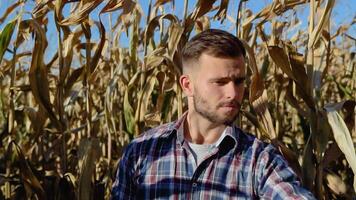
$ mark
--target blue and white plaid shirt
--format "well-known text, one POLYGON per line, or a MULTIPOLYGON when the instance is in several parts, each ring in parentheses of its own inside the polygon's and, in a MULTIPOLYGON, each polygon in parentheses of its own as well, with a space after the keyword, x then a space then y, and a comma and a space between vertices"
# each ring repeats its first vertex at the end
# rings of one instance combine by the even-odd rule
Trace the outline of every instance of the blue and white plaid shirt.
POLYGON ((286 161, 272 145, 264 143, 253 136, 245 133, 235 126, 227 127, 225 136, 217 148, 212 151, 201 163, 197 165, 187 143, 184 139, 182 131, 178 131, 185 119, 185 115, 177 121, 159 126, 144 133, 130 143, 119 163, 117 175, 112 191, 112 199, 212 199, 315 199, 311 193, 302 187, 296 175, 288 165, 286 161))

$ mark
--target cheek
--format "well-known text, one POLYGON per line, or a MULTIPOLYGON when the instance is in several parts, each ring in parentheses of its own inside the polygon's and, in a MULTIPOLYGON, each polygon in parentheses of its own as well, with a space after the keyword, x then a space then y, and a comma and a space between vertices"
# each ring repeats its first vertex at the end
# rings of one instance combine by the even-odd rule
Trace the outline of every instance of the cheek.
POLYGON ((224 97, 223 92, 222 90, 213 86, 206 86, 199 91, 203 92, 200 94, 203 95, 206 100, 210 102, 217 101, 220 99, 222 99, 224 97))
POLYGON ((225 100, 226 92, 221 88, 213 88, 215 89, 211 89, 206 92, 208 93, 211 100, 212 101, 218 102, 223 101, 225 100))
POLYGON ((245 86, 241 86, 238 88, 238 92, 240 95, 238 97, 239 100, 242 100, 244 96, 245 88, 245 86))

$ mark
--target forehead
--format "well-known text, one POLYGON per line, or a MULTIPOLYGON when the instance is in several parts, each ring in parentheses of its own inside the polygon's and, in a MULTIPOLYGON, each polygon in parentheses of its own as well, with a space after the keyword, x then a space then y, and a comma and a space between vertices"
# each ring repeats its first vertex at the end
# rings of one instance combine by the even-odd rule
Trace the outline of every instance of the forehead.
POLYGON ((241 56, 230 58, 226 58, 217 57, 206 54, 202 54, 199 59, 198 64, 200 74, 204 74, 207 76, 244 76, 245 74, 245 62, 243 57, 241 56))

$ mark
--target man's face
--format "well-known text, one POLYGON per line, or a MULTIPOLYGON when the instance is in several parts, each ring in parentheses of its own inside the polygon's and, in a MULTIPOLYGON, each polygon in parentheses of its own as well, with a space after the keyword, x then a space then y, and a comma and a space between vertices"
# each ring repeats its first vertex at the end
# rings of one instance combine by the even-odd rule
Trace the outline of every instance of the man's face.
POLYGON ((215 124, 221 124, 230 125, 236 118, 240 109, 240 106, 243 99, 245 74, 244 58, 241 56, 234 58, 220 58, 211 56, 206 54, 202 54, 199 60, 194 67, 195 69, 194 75, 192 76, 194 80, 191 80, 193 84, 193 95, 192 93, 195 111, 201 116, 215 124))

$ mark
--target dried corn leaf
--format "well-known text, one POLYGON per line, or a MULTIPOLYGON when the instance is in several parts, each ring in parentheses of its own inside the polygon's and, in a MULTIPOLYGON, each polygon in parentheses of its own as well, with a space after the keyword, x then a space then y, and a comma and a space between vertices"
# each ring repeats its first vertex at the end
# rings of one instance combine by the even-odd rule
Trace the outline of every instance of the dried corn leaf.
POLYGON ((263 128, 258 120, 257 116, 256 116, 250 112, 244 110, 240 110, 241 114, 247 118, 252 124, 260 130, 267 135, 267 131, 264 128, 264 126, 263 128))
POLYGON ((148 127, 154 127, 160 125, 161 119, 161 114, 160 112, 156 112, 154 113, 150 113, 144 116, 146 117, 144 117, 145 125, 148 127))
POLYGON ((249 102, 252 104, 257 98, 261 97, 264 89, 264 84, 261 78, 258 70, 256 61, 255 56, 254 50, 244 41, 242 41, 248 55, 248 65, 250 68, 252 72, 252 74, 250 90, 249 94, 250 94, 249 98, 249 102))
POLYGON ((346 32, 347 32, 350 27, 350 25, 348 24, 346 25, 341 25, 337 30, 335 34, 330 37, 330 40, 333 40, 334 39, 338 36, 346 32))
POLYGON ((321 33, 323 29, 327 24, 328 20, 329 22, 331 12, 334 4, 335 2, 335 0, 328 0, 323 11, 323 14, 317 25, 313 30, 310 36, 309 35, 308 47, 310 50, 314 47, 315 43, 319 40, 321 33))
POLYGON ((11 13, 19 6, 25 2, 22 1, 15 1, 15 3, 14 3, 8 7, 7 8, 5 12, 4 12, 2 17, 0 19, 0 24, 1 24, 6 20, 7 16, 11 13))
POLYGON ((185 17, 184 26, 185 29, 184 32, 186 34, 186 38, 188 39, 191 32, 197 19, 201 17, 213 9, 213 4, 217 1, 215 0, 208 0, 202 1, 204 0, 199 0, 196 4, 194 11, 186 18, 185 17))
POLYGON ((47 68, 45 66, 43 62, 44 53, 47 43, 44 30, 42 28, 35 20, 28 20, 29 25, 32 26, 35 33, 35 45, 32 58, 31 65, 29 73, 29 79, 31 87, 32 92, 38 104, 43 108, 53 124, 58 130, 62 130, 62 126, 52 109, 53 107, 50 101, 49 95, 50 93, 49 88, 47 68))
POLYGON ((292 68, 292 72, 295 78, 294 80, 301 86, 302 85, 306 87, 306 88, 310 88, 311 87, 309 81, 308 82, 308 77, 305 70, 304 63, 305 63, 304 56, 293 51, 289 51, 289 55, 288 55, 291 68, 292 68))
POLYGON ((142 92, 143 93, 140 93, 138 101, 138 108, 140 108, 136 110, 135 116, 135 120, 138 121, 143 122, 150 102, 152 93, 157 79, 156 80, 156 75, 158 71, 159 70, 155 70, 155 72, 150 75, 152 76, 147 77, 147 80, 142 92))
POLYGON ((155 2, 154 6, 157 7, 161 6, 169 2, 172 2, 174 5, 174 0, 156 0, 156 4, 155 2))
MULTIPOLYGON (((132 25, 133 21, 133 17, 132 13, 137 12, 139 12, 141 17, 142 13, 143 15, 140 5, 135 2, 137 1, 127 0, 123 0, 125 1, 120 0, 117 5, 118 6, 114 6, 115 9, 113 10, 122 9, 122 13, 118 16, 118 19, 116 23, 113 27, 115 29, 119 24, 123 23, 124 27, 123 26, 122 32, 124 28, 127 33, 127 31, 130 25, 132 25)), ((107 12, 111 11, 112 9, 109 8, 107 12)))
POLYGON ((139 37, 139 29, 138 25, 140 22, 140 17, 138 14, 137 10, 134 10, 136 11, 132 14, 134 18, 132 28, 129 30, 131 31, 130 36, 130 63, 133 65, 137 65, 137 59, 138 61, 137 53, 138 55, 139 37))
POLYGON ((115 10, 122 9, 123 9, 123 13, 129 13, 133 8, 136 3, 134 1, 130 0, 110 0, 102 10, 101 12, 103 13, 117 11, 115 10))
POLYGON ((307 111, 303 109, 297 99, 294 97, 293 92, 293 83, 291 79, 290 79, 289 83, 286 89, 285 88, 286 94, 286 99, 292 107, 293 106, 298 112, 298 113, 304 117, 307 117, 308 115, 307 111))
POLYGON ((314 148, 314 152, 316 156, 316 159, 317 163, 321 163, 323 156, 327 146, 329 140, 331 136, 331 130, 329 124, 327 123, 327 119, 324 113, 322 112, 312 112, 308 115, 310 116, 311 124, 312 137, 314 148))
POLYGON ((79 162, 79 176, 78 185, 79 195, 79 199, 90 199, 91 196, 93 196, 92 187, 92 176, 94 175, 95 169, 95 164, 97 160, 100 156, 100 151, 99 141, 96 139, 92 139, 88 140, 82 140, 80 145, 80 149, 83 154, 83 155, 79 162))
MULTIPOLYGON (((243 23, 242 30, 242 34, 241 39, 248 41, 249 41, 249 37, 253 26, 253 23, 243 23)), ((246 17, 248 17, 252 16, 252 12, 250 10, 246 10, 245 13, 246 17)), ((257 31, 253 31, 256 33, 257 33, 257 31)))
POLYGON ((24 111, 28 116, 31 122, 31 124, 36 134, 36 135, 40 133, 43 128, 46 118, 41 112, 43 112, 43 110, 36 111, 34 108, 29 107, 25 107, 24 111))
MULTIPOLYGON (((162 64, 168 67, 170 72, 174 72, 178 74, 180 74, 180 67, 179 69, 180 64, 180 60, 178 58, 178 62, 175 58, 176 58, 176 54, 174 54, 178 52, 177 46, 176 48, 176 52, 171 52, 175 55, 173 55, 173 61, 172 58, 168 53, 167 50, 169 49, 164 46, 162 46, 155 49, 155 50, 146 57, 146 71, 150 71, 157 67, 162 65, 162 64)), ((173 44, 172 47, 172 49, 174 49, 173 44)))
POLYGON ((41 1, 43 2, 39 2, 33 10, 32 13, 33 17, 37 19, 44 18, 45 18, 45 17, 48 13, 49 12, 54 9, 53 1, 41 1))
POLYGON ((249 61, 248 67, 249 66, 250 67, 253 74, 252 75, 249 95, 249 101, 258 115, 258 119, 262 120, 261 121, 259 127, 263 127, 262 131, 263 133, 267 133, 267 135, 270 139, 274 139, 277 136, 273 125, 272 118, 268 109, 268 101, 267 92, 264 88, 264 84, 259 74, 255 58, 255 55, 253 49, 244 41, 242 41, 248 55, 249 61))
POLYGON ((25 40, 29 40, 30 36, 33 31, 32 27, 30 26, 28 20, 25 20, 20 22, 18 30, 18 34, 14 43, 14 46, 19 47, 25 40))
POLYGON ((314 181, 316 176, 315 161, 316 163, 313 152, 313 147, 311 137, 311 135, 310 135, 305 146, 303 154, 302 167, 303 181, 303 185, 311 191, 313 192, 314 188, 314 181))
POLYGON ((163 56, 157 56, 151 55, 147 57, 147 63, 146 61, 147 65, 146 63, 147 70, 150 70, 157 66, 159 66, 165 59, 165 57, 163 56))
MULTIPOLYGON (((61 17, 57 17, 58 21, 57 22, 59 25, 66 26, 78 24, 82 23, 83 21, 87 19, 91 11, 95 9, 103 0, 93 0, 95 1, 87 0, 81 0, 78 7, 76 10, 76 12, 71 14, 68 18, 61 20, 61 17)), ((63 5, 60 5, 56 10, 60 11, 58 12, 56 13, 62 13, 61 10, 63 5)))
POLYGON ((328 187, 336 194, 339 195, 345 194, 347 190, 347 187, 345 183, 341 178, 341 177, 337 175, 332 173, 328 173, 326 176, 326 179, 328 187))
POLYGON ((296 79, 292 71, 290 64, 289 59, 285 51, 281 48, 277 46, 268 46, 268 52, 272 59, 278 67, 282 69, 282 71, 288 75, 288 77, 292 78, 293 80, 297 80, 296 79))
POLYGON ((355 149, 352 140, 351 135, 345 123, 340 115, 336 111, 329 108, 327 111, 327 118, 330 125, 332 129, 336 143, 337 143, 340 149, 344 154, 354 174, 354 181, 353 185, 355 192, 356 190, 356 180, 355 176, 356 172, 356 158, 355 149))
POLYGON ((176 52, 177 52, 179 43, 181 42, 181 38, 183 34, 184 28, 179 25, 180 24, 174 23, 169 27, 168 36, 169 34, 168 47, 168 54, 171 60, 173 60, 173 57, 176 52))
POLYGON ((142 72, 141 71, 137 71, 131 78, 128 84, 127 85, 129 91, 132 87, 136 87, 138 83, 139 79, 140 76, 142 72))
POLYGON ((129 89, 125 90, 123 106, 124 113, 124 117, 127 130, 127 132, 131 135, 135 134, 134 133, 135 125, 134 111, 130 103, 128 90, 129 89))
POLYGON ((275 139, 277 136, 276 132, 273 125, 272 118, 268 109, 268 102, 267 91, 265 90, 263 90, 262 96, 260 96, 255 100, 252 102, 251 103, 258 116, 259 121, 266 132, 269 139, 275 139))
MULTIPOLYGON (((158 72, 156 76, 158 83, 158 90, 159 94, 158 95, 156 104, 155 109, 155 113, 160 113, 160 112, 162 109, 164 97, 165 93, 166 79, 168 79, 165 73, 161 71, 159 72, 158 72)), ((161 114, 160 115, 161 117, 161 114)))
POLYGON ((196 21, 196 32, 199 33, 205 30, 210 28, 210 22, 208 17, 207 16, 203 16, 199 18, 196 21))
POLYGON ((336 161, 342 154, 342 152, 338 146, 337 143, 333 142, 329 147, 325 152, 325 153, 323 157, 322 165, 325 167, 329 167, 328 166, 332 161, 336 161))
POLYGON ((270 4, 263 8, 259 13, 248 18, 245 23, 250 23, 254 20, 261 18, 261 20, 258 25, 258 26, 267 21, 268 20, 269 20, 276 16, 280 15, 289 10, 294 8, 295 6, 303 4, 308 2, 308 0, 290 0, 282 4, 280 1, 272 1, 274 2, 270 4))
POLYGON ((216 14, 214 17, 214 19, 218 20, 222 20, 221 21, 222 24, 225 19, 227 14, 228 7, 229 1, 230 0, 221 0, 221 1, 218 12, 216 14))
POLYGON ((207 13, 212 10, 213 6, 213 4, 217 1, 215 0, 198 0, 198 2, 197 2, 194 10, 190 17, 194 22, 197 18, 199 18, 207 13))
POLYGON ((65 90, 64 95, 66 98, 69 94, 72 87, 75 83, 79 81, 83 78, 82 76, 84 68, 83 65, 82 67, 75 69, 72 71, 67 80, 65 83, 65 88, 64 86, 65 90))
POLYGON ((93 73, 97 67, 97 66, 102 54, 102 52, 106 38, 105 35, 105 28, 103 24, 102 23, 101 18, 99 24, 98 22, 94 23, 99 27, 100 36, 100 40, 98 46, 95 51, 94 55, 91 60, 90 63, 90 69, 91 73, 93 73))
POLYGON ((38 198, 41 199, 45 199, 45 193, 39 181, 32 171, 32 170, 28 163, 19 146, 13 141, 11 141, 8 148, 9 151, 13 151, 11 153, 12 159, 11 157, 12 162, 18 162, 20 171, 20 175, 23 182, 25 186, 30 188, 36 193, 38 198))
POLYGON ((80 38, 83 33, 83 31, 82 30, 78 31, 73 32, 75 33, 70 33, 68 29, 67 31, 66 28, 63 28, 64 35, 63 50, 63 65, 60 76, 59 81, 60 83, 64 83, 65 78, 66 79, 69 72, 73 57, 73 46, 79 43, 80 43, 80 38))
POLYGON ((278 42, 282 37, 283 32, 286 27, 287 22, 285 22, 273 21, 272 24, 272 32, 270 41, 274 41, 271 43, 275 44, 279 43, 278 42))
POLYGON ((161 22, 165 19, 169 20, 172 24, 178 24, 179 20, 178 19, 175 15, 171 14, 167 14, 163 15, 160 15, 153 18, 148 24, 145 30, 145 43, 147 44, 152 38, 154 34, 155 29, 163 23, 161 22))
POLYGON ((297 87, 297 91, 298 95, 300 95, 308 106, 313 110, 315 109, 315 103, 313 99, 307 92, 308 86, 310 85, 303 64, 303 58, 299 55, 295 53, 292 52, 288 55, 285 51, 285 50, 277 46, 268 46, 268 51, 270 56, 277 66, 277 67, 281 68, 283 72, 287 74, 287 76, 295 81, 297 87))

